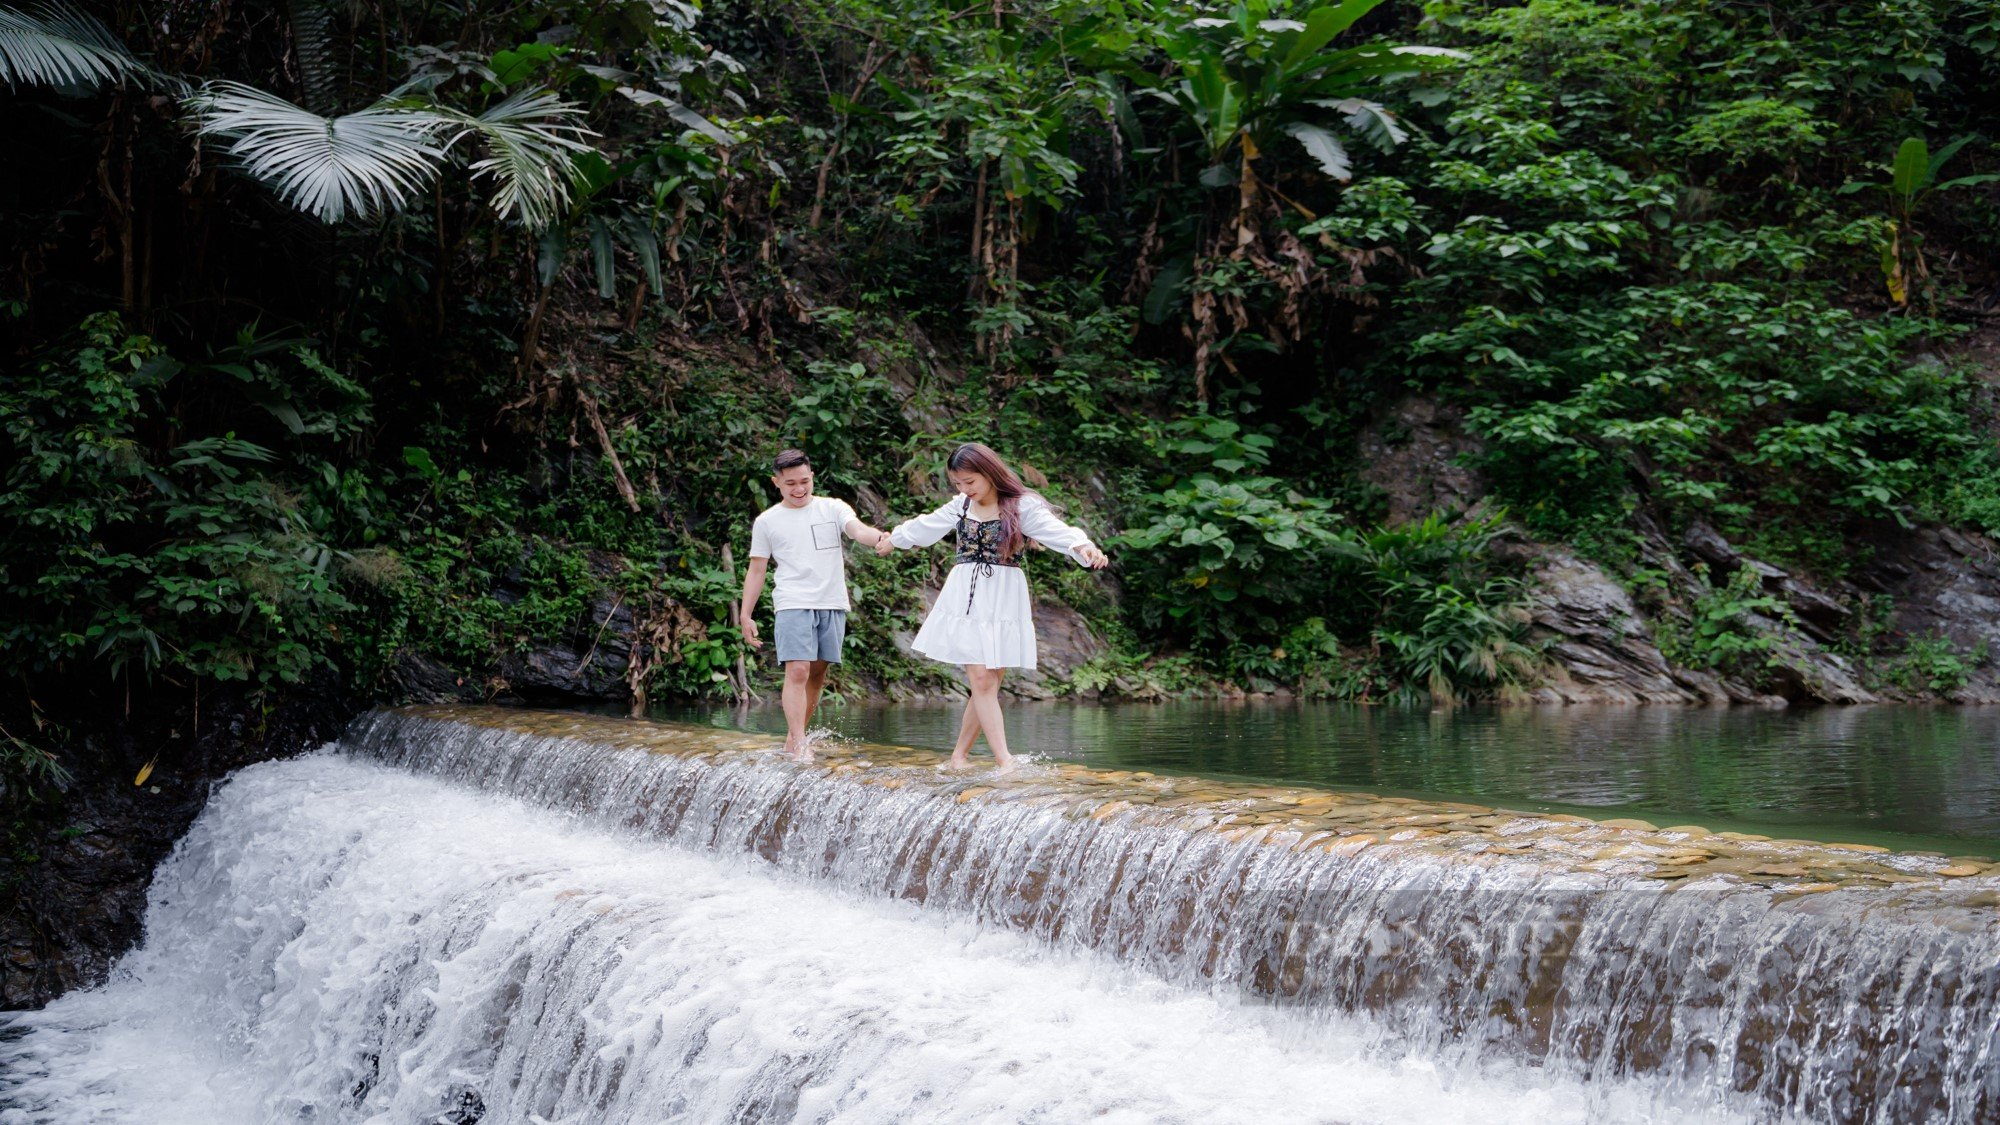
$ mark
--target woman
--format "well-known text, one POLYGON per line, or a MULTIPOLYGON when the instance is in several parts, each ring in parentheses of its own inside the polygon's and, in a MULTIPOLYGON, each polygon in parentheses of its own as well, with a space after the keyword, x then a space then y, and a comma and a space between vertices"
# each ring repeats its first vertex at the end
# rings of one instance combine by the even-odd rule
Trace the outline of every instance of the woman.
POLYGON ((963 667, 971 694, 948 766, 964 769, 970 748, 982 730, 1002 772, 1013 768, 998 698, 1005 669, 1036 667, 1036 644, 1028 585, 1018 561, 1029 539, 1064 553, 1085 567, 1102 568, 1110 561, 1082 530, 1062 522, 1046 499, 1026 489, 1016 474, 986 445, 971 442, 953 451, 946 466, 957 495, 930 514, 901 523, 876 545, 879 553, 930 546, 954 531, 957 537, 957 562, 911 647, 920 654, 963 667))

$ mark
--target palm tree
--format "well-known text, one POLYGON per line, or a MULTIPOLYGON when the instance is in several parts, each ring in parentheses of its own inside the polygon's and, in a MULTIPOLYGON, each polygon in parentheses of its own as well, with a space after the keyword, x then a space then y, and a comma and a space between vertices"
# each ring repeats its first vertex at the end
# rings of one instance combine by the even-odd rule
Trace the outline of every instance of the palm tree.
POLYGON ((389 97, 361 111, 329 118, 241 82, 211 81, 185 101, 197 134, 229 140, 226 151, 253 178, 271 187, 284 202, 330 223, 394 212, 427 187, 454 159, 454 148, 470 137, 485 145, 485 154, 469 164, 475 179, 494 179, 493 210, 534 230, 543 229, 567 208, 576 178, 574 155, 592 151, 581 107, 544 90, 522 91, 477 115, 421 99, 389 97))
POLYGON ((164 77, 131 54, 102 24, 64 0, 46 0, 30 7, 0 6, 0 77, 11 87, 19 84, 90 88, 120 82, 127 78, 158 80, 164 77))
MULTIPOLYGON (((225 150, 246 174, 272 188, 281 200, 330 224, 397 211, 456 160, 463 140, 483 146, 483 154, 468 156, 472 176, 496 182, 491 205, 501 216, 541 231, 567 208, 576 178, 574 156, 591 150, 581 108, 545 90, 524 90, 475 115, 428 99, 387 97, 360 111, 335 117, 317 114, 260 89, 233 81, 212 81, 182 101, 198 135, 229 141, 225 150)), ((95 88, 131 79, 185 87, 182 79, 161 73, 135 57, 103 24, 64 0, 47 0, 31 7, 0 6, 0 77, 13 84, 95 88)))
POLYGON ((1388 109, 1368 97, 1385 83, 1454 64, 1464 54, 1444 48, 1369 44, 1328 51, 1331 42, 1384 0, 1313 0, 1297 6, 1268 0, 1240 0, 1226 15, 1179 21, 1177 15, 1160 25, 1153 44, 1169 62, 1165 75, 1133 66, 1125 71, 1144 92, 1178 107, 1200 136, 1210 167, 1225 167, 1233 157, 1241 161, 1236 179, 1249 194, 1259 182, 1252 163, 1284 134, 1298 141, 1326 175, 1343 182, 1351 177, 1351 161, 1343 142, 1327 125, 1335 117, 1370 143, 1386 151, 1405 138, 1388 109))

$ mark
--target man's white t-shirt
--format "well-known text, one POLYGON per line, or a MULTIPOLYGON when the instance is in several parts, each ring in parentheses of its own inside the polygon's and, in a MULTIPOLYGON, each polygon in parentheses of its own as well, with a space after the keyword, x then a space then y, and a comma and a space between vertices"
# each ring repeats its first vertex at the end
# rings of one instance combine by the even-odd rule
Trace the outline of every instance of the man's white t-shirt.
POLYGON ((849 610, 850 604, 844 577, 844 527, 857 516, 848 503, 832 497, 815 496, 801 507, 793 508, 780 503, 762 512, 753 523, 750 556, 771 559, 774 576, 774 605, 776 610, 806 609, 849 610))

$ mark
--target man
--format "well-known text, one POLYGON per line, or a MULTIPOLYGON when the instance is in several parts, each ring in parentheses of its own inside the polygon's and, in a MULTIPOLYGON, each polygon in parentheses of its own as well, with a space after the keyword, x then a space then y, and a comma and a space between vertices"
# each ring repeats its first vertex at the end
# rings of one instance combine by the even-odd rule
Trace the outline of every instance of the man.
POLYGON ((813 496, 814 473, 806 453, 790 448, 776 455, 772 480, 782 499, 759 515, 753 525, 750 557, 737 618, 745 641, 752 648, 762 648, 753 614, 762 592, 769 563, 776 562, 774 595, 776 656, 786 669, 782 700, 787 722, 786 753, 797 761, 813 760, 805 733, 823 689, 828 667, 841 659, 849 601, 845 580, 842 534, 874 548, 888 535, 861 522, 850 505, 836 498, 813 496))

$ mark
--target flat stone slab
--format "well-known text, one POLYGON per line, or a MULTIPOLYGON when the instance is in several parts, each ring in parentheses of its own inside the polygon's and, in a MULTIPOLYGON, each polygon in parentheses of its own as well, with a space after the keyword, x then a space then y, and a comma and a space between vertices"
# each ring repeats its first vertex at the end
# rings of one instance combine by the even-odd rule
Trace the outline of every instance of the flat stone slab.
POLYGON ((1066 817, 1205 833, 1256 846, 1348 856, 1369 848, 1450 862, 1530 864, 1558 873, 1585 872, 1636 877, 1690 887, 1764 888, 1783 897, 1837 890, 1923 891, 1927 909, 1969 907, 1977 918, 2000 909, 2000 864, 1987 857, 1892 851, 1870 844, 1780 839, 1686 824, 1660 828, 1641 820, 1524 812, 1469 803, 1098 768, 1066 761, 1027 761, 1007 775, 986 767, 957 772, 941 770, 944 754, 918 748, 841 740, 818 743, 814 763, 796 763, 783 756, 780 738, 695 725, 487 706, 440 705, 399 709, 410 716, 709 761, 761 759, 763 767, 891 790, 930 793, 940 801, 969 805, 1022 801, 1062 809, 1066 817))

